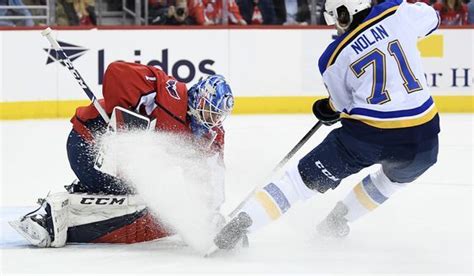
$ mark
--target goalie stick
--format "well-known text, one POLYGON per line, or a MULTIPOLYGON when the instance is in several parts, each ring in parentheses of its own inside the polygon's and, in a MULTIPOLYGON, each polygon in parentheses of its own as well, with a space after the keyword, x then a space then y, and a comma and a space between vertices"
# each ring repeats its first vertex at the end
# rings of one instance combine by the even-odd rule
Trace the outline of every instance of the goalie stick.
POLYGON ((56 52, 57 57, 62 61, 69 70, 80 86, 87 95, 92 102, 94 106, 97 110, 106 123, 109 123, 109 118, 107 114, 98 101, 95 95, 88 86, 78 71, 74 67, 73 63, 69 58, 56 40, 52 36, 52 29, 48 27, 42 31, 42 35, 47 38, 53 48, 56 52))
MULTIPOLYGON (((318 121, 305 135, 290 151, 276 166, 272 171, 272 174, 275 173, 285 165, 312 136, 323 124, 322 121, 318 121)), ((235 217, 238 212, 243 206, 252 196, 257 190, 261 188, 261 184, 252 190, 247 196, 229 215, 230 219, 231 218, 235 217)), ((212 255, 220 249, 214 244, 207 252, 203 257, 208 257, 212 255)))

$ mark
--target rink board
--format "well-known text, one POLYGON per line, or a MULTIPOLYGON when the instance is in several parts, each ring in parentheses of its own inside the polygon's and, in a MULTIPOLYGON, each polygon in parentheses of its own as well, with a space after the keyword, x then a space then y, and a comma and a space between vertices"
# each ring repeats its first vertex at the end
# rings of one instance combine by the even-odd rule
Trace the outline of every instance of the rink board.
MULTIPOLYGON (((334 38, 334 30, 313 28, 267 29, 218 29, 113 29, 61 30, 54 31, 57 40, 66 45, 67 52, 73 59, 74 65, 97 96, 101 98, 102 78, 108 64, 120 60, 158 66, 174 77, 189 84, 196 82, 200 77, 215 73, 226 76, 236 97, 236 114, 275 113, 308 113, 314 100, 327 94, 317 66, 318 59, 325 48, 334 38)), ((57 118, 70 117, 77 105, 87 104, 87 97, 66 69, 56 61, 50 58, 48 41, 41 36, 40 29, 15 31, 0 31, 0 109, 0 119, 57 118)), ((461 29, 441 29, 418 44, 426 74, 427 82, 441 112, 474 112, 473 83, 473 28, 461 29)))

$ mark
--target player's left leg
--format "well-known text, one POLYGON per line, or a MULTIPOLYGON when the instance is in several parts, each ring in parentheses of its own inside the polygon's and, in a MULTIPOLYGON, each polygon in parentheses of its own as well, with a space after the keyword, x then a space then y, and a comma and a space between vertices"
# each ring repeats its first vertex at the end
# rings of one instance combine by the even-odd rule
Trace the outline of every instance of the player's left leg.
POLYGON ((282 178, 267 185, 255 193, 254 197, 249 200, 242 210, 250 215, 254 221, 249 230, 253 231, 284 214, 294 203, 306 200, 316 195, 325 193, 327 190, 336 188, 344 178, 359 171, 364 168, 373 164, 378 157, 380 153, 379 149, 372 147, 371 150, 365 150, 364 154, 360 154, 362 148, 366 149, 368 148, 366 144, 347 135, 344 130, 341 128, 332 131, 323 142, 300 160, 297 165, 289 167, 282 178))
POLYGON ((343 201, 337 203, 337 204, 328 216, 318 226, 318 230, 322 235, 340 237, 348 234, 348 229, 347 222, 351 223, 374 210, 385 202, 397 192, 401 190, 420 176, 434 164, 436 163, 438 152, 438 136, 434 138, 414 144, 407 144, 387 147, 382 151, 381 162, 382 166, 378 171, 367 176, 359 183, 352 190, 343 201))

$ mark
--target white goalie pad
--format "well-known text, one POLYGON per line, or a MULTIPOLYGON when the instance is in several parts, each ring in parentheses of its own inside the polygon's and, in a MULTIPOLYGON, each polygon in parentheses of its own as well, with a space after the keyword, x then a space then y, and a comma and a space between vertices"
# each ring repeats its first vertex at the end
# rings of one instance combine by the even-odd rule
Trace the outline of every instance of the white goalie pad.
POLYGON ((70 204, 69 213, 69 227, 92 223, 126 215, 141 211, 146 208, 145 202, 138 195, 105 195, 87 194, 75 193, 69 195, 70 204))
POLYGON ((33 245, 39 247, 62 247, 65 245, 67 238, 69 203, 69 194, 65 192, 48 195, 42 204, 44 206, 50 210, 51 219, 49 224, 52 228, 50 232, 43 225, 39 223, 40 219, 43 219, 43 224, 45 223, 44 217, 46 217, 46 214, 35 219, 36 215, 27 216, 15 221, 10 221, 9 224, 28 241, 33 245))
MULTIPOLYGON (((151 129, 152 124, 150 122, 149 118, 128 110, 121 107, 115 107, 113 110, 108 127, 107 133, 104 135, 116 135, 117 133, 138 130, 147 130, 151 129)), ((115 162, 113 162, 114 158, 113 153, 106 155, 106 145, 102 145, 102 146, 97 155, 96 160, 94 164, 94 168, 100 171, 108 174, 114 176, 118 176, 117 168, 115 162)), ((156 124, 156 120, 153 125, 156 124)))
POLYGON ((42 205, 50 208, 50 218, 45 214, 36 214, 26 216, 14 221, 8 223, 31 244, 38 247, 62 247, 66 244, 68 228, 81 225, 102 221, 142 211, 147 207, 144 202, 139 196, 133 195, 116 196, 114 195, 101 195, 83 194, 77 193, 71 194, 65 192, 52 194, 47 196, 42 205), (48 226, 45 226, 45 220, 49 220, 48 226))

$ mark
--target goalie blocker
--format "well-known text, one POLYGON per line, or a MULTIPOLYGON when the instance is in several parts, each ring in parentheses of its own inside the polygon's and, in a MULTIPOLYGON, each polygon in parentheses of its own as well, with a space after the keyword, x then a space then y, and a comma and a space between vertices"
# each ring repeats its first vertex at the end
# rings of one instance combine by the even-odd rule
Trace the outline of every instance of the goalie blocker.
MULTIPOLYGON (((113 135, 117 133, 133 131, 134 130, 148 130, 153 129, 156 122, 156 120, 151 124, 149 119, 144 116, 128 110, 121 107, 114 107, 107 130, 108 134, 113 135)), ((102 147, 97 154, 94 164, 95 169, 102 172, 115 177, 118 175, 117 169, 114 162, 111 162, 114 158, 111 156, 106 157, 104 150, 102 147)))

